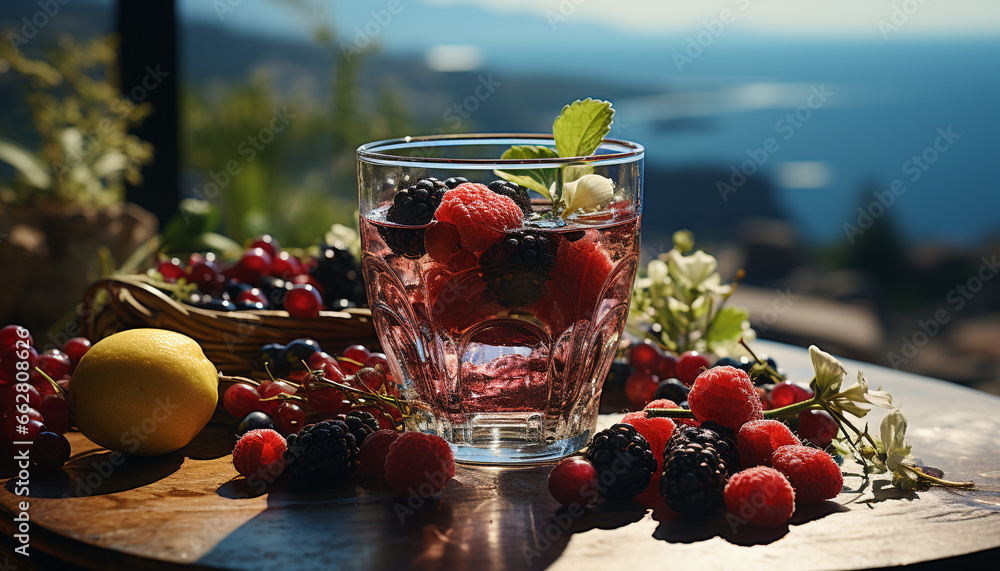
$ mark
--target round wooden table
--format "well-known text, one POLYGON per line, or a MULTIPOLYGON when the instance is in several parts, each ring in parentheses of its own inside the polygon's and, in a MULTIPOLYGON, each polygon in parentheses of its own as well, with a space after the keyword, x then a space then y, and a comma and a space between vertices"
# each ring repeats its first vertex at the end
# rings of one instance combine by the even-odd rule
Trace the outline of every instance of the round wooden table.
MULTIPOLYGON (((0 569, 29 569, 72 565, 97 568, 354 569, 463 569, 550 568, 576 571, 675 567, 679 569, 851 569, 884 567, 952 558, 947 563, 997 561, 1000 535, 1000 398, 951 384, 846 360, 850 384, 861 366, 871 386, 889 390, 909 420, 908 438, 916 457, 955 480, 975 480, 975 491, 935 489, 910 493, 894 490, 883 475, 867 481, 848 473, 843 491, 835 500, 799 509, 787 527, 769 529, 732 525, 724 516, 697 522, 634 502, 572 512, 558 506, 545 489, 549 466, 498 469, 461 466, 438 500, 400 500, 382 488, 351 484, 328 490, 306 490, 285 485, 259 489, 248 486, 232 466, 226 425, 210 425, 195 442, 176 454, 155 458, 124 458, 97 447, 77 434, 70 434, 74 455, 59 475, 30 481, 30 498, 16 496, 14 479, 0 488, 4 535, 0 569), (30 558, 17 557, 13 515, 22 501, 30 501, 30 558)), ((774 357, 794 380, 807 380, 812 372, 805 349, 760 341, 754 347, 774 357)), ((875 410, 869 423, 876 429, 882 412, 875 410)), ((602 415, 601 424, 611 424, 619 415, 602 415)))

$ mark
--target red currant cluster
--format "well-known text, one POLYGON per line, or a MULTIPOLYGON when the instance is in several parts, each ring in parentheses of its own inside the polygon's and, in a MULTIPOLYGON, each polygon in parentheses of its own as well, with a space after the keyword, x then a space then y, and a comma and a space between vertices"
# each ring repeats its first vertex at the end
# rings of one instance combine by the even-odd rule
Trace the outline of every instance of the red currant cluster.
POLYGON ((373 352, 361 345, 350 346, 338 357, 323 351, 314 339, 297 339, 286 345, 270 344, 262 347, 262 362, 267 371, 278 376, 260 381, 233 377, 234 383, 223 395, 223 405, 229 414, 241 419, 237 429, 238 436, 255 429, 272 428, 284 435, 295 434, 304 426, 355 410, 369 412, 377 419, 381 429, 399 429, 405 410, 405 403, 399 399, 398 384, 389 369, 388 360, 383 353, 373 352))
POLYGON ((34 346, 34 339, 25 327, 17 325, 8 325, 0 330, 0 424, 3 429, 0 445, 7 460, 14 458, 10 452, 19 452, 26 445, 14 443, 31 442, 28 452, 33 466, 52 470, 63 465, 70 455, 70 444, 63 435, 68 430, 70 419, 70 408, 66 398, 72 372, 91 345, 90 341, 79 336, 66 341, 61 349, 50 348, 39 354, 34 346))
MULTIPOLYGON (((654 344, 644 342, 631 345, 628 355, 628 376, 625 382, 625 393, 630 404, 639 409, 654 401, 667 398, 681 408, 688 409, 687 395, 695 379, 706 370, 722 366, 731 366, 746 372, 754 382, 763 410, 770 410, 809 400, 814 395, 811 390, 784 379, 773 359, 767 358, 760 361, 746 357, 735 358, 710 359, 711 355, 695 351, 687 351, 678 356, 662 351, 654 344)), ((828 446, 837 433, 837 423, 830 414, 821 410, 805 410, 800 413, 798 419, 789 422, 802 438, 822 448, 828 446)))
POLYGON ((364 291, 355 259, 343 244, 325 245, 320 248, 318 256, 298 256, 283 250, 272 236, 264 235, 253 240, 238 260, 223 265, 213 253, 192 253, 185 265, 179 258, 162 258, 156 268, 165 283, 171 284, 183 279, 187 283, 197 285, 198 292, 187 297, 184 302, 197 307, 219 311, 283 309, 296 318, 315 318, 322 308, 341 309, 364 302, 364 291))

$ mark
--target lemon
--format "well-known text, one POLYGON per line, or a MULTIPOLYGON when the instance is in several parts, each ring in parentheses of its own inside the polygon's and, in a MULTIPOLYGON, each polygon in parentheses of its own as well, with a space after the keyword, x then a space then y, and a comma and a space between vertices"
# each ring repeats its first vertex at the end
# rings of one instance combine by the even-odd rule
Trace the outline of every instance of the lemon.
POLYGON ((97 444, 110 449, 141 455, 156 455, 172 452, 188 444, 206 425, 214 413, 218 399, 218 372, 194 340, 179 333, 158 329, 133 329, 114 334, 94 344, 79 362, 70 382, 69 399, 73 420, 80 432, 97 444))

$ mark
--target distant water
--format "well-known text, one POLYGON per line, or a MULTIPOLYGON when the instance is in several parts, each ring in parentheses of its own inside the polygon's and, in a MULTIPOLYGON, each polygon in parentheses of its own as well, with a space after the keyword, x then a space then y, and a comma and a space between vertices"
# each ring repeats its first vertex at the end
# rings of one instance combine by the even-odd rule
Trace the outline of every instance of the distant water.
POLYGON ((873 190, 888 191, 893 181, 902 181, 895 195, 882 195, 895 226, 910 240, 972 245, 1000 234, 1000 54, 1000 42, 807 42, 749 40, 712 45, 679 72, 671 54, 684 43, 625 51, 630 57, 605 52, 585 60, 537 56, 529 60, 507 57, 495 63, 519 68, 523 72, 541 72, 552 67, 572 77, 603 71, 610 77, 637 84, 658 83, 664 95, 615 102, 622 130, 617 135, 644 143, 650 162, 672 167, 703 166, 729 168, 751 158, 747 151, 767 160, 759 170, 777 189, 777 200, 808 239, 825 242, 848 239, 843 224, 859 224, 858 205, 880 214, 873 190), (770 137, 772 152, 760 151, 770 137), (824 89, 826 102, 812 93, 824 89))

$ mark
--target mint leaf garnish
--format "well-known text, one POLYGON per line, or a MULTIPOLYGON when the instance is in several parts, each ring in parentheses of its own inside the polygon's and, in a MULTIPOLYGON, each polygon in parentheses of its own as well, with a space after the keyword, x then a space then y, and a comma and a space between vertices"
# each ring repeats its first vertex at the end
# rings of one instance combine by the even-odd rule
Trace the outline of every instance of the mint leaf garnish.
POLYGON ((578 157, 589 156, 599 147, 605 136, 609 133, 614 113, 610 102, 588 98, 582 101, 578 100, 564 107, 561 113, 555 120, 553 124, 553 134, 555 138, 558 155, 562 157, 578 157))
MULTIPOLYGON (((550 187, 557 181, 558 174, 555 168, 541 168, 539 169, 530 169, 509 171, 495 170, 494 173, 504 179, 540 193, 547 199, 551 200, 550 187)), ((557 152, 549 147, 534 145, 516 145, 508 149, 502 154, 501 159, 506 160, 538 159, 559 158, 557 152)))

